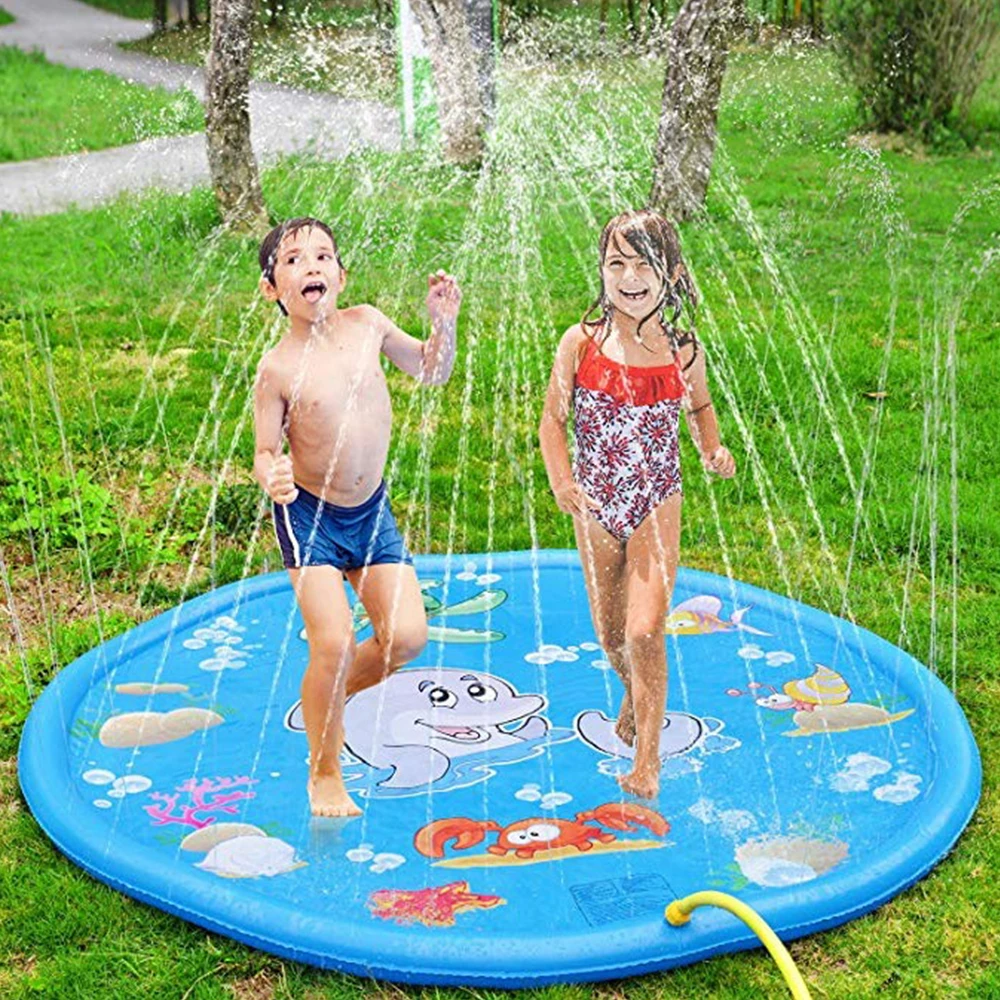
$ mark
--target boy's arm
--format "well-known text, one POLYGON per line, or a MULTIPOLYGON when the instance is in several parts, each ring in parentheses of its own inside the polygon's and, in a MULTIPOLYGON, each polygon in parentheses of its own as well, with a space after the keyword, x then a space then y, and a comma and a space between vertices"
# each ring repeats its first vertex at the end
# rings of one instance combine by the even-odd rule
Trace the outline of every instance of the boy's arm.
POLYGON ((377 310, 373 310, 382 334, 382 350, 397 367, 425 384, 443 384, 449 379, 455 362, 457 316, 462 295, 454 279, 443 272, 430 276, 427 304, 433 330, 427 341, 422 341, 404 332, 377 310))
POLYGON ((285 402, 280 390, 279 378, 273 364, 265 357, 258 368, 254 391, 254 414, 255 444, 254 475, 258 482, 276 503, 291 503, 297 496, 290 457, 282 454, 285 414, 285 402))
POLYGON ((685 346, 678 359, 682 368, 687 391, 684 400, 685 416, 689 431, 700 453, 705 467, 729 479, 735 472, 735 464, 729 452, 721 444, 716 414, 707 383, 706 359, 704 350, 699 345, 696 349, 693 342, 685 346), (691 362, 691 353, 695 354, 691 362))

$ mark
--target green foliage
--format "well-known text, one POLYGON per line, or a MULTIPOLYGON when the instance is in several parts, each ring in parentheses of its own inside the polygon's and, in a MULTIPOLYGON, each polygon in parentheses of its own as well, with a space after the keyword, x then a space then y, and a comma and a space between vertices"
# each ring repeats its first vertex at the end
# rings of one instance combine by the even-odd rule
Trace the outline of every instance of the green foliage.
POLYGON ((932 142, 948 145, 967 118, 970 103, 985 74, 990 47, 1000 27, 1000 7, 995 0, 832 0, 828 12, 828 23, 848 75, 857 88, 862 110, 877 131, 911 131, 932 142))
POLYGON ((40 52, 26 53, 16 48, 0 45, 0 162, 15 161, 101 149, 133 143, 150 137, 202 131, 205 117, 199 100, 187 89, 173 94, 162 89, 137 86, 103 72, 70 69, 48 63, 40 52))
POLYGON ((4 9, 0 7, 0 27, 14 22, 14 17, 4 9))
MULTIPOLYGON (((49 622, 48 641, 29 650, 23 656, 14 654, 0 661, 0 758, 5 758, 16 752, 18 736, 29 711, 33 700, 62 667, 81 656, 87 651, 134 626, 136 622, 134 618, 116 611, 102 611, 93 616, 67 624, 49 622)), ((86 732, 86 720, 76 720, 82 732, 86 732)))
POLYGON ((124 17, 152 21, 156 0, 84 0, 91 6, 106 10, 124 17))
POLYGON ((79 469, 72 478, 57 472, 26 473, 22 468, 17 468, 0 480, 0 539, 30 540, 37 551, 58 550, 109 536, 117 529, 110 492, 92 480, 88 472, 79 469))

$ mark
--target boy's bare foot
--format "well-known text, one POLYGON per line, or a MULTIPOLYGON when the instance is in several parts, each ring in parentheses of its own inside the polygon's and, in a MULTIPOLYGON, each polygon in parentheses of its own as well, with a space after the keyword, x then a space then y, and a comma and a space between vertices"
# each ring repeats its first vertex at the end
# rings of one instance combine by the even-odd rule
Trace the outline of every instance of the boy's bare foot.
POLYGON ((315 775, 309 778, 307 787, 310 801, 311 811, 314 816, 336 817, 359 816, 363 813, 349 795, 339 775, 315 775))
POLYGON ((634 746, 636 732, 636 728, 632 698, 630 693, 626 691, 621 703, 615 729, 616 734, 621 741, 628 746, 634 746))
POLYGON ((650 771, 635 769, 629 773, 618 777, 618 781, 623 791, 641 798, 651 799, 657 796, 659 789, 659 766, 655 770, 650 771))

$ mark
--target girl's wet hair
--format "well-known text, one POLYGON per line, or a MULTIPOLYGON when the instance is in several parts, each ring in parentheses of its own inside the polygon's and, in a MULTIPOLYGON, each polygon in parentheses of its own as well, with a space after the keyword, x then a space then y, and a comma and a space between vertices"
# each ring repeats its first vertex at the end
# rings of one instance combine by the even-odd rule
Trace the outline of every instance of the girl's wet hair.
POLYGON ((611 219, 603 229, 599 243, 599 270, 601 285, 600 294, 583 316, 581 326, 589 337, 588 327, 596 327, 602 342, 610 332, 612 308, 606 294, 603 276, 603 267, 609 248, 623 250, 620 239, 651 266, 663 282, 660 296, 652 311, 640 320, 637 332, 640 337, 643 326, 652 319, 658 318, 676 351, 691 342, 695 352, 685 368, 692 365, 698 348, 694 332, 679 329, 676 324, 686 306, 691 317, 697 305, 697 293, 681 253, 679 237, 674 227, 666 218, 649 209, 623 213, 611 219), (599 307, 602 314, 595 320, 589 319, 599 307))
MULTIPOLYGON (((338 265, 342 271, 346 271, 340 256, 335 237, 330 227, 320 220, 310 217, 298 217, 286 221, 273 228, 264 238, 259 249, 259 264, 262 275, 273 287, 275 283, 274 274, 279 247, 285 238, 303 229, 317 228, 330 238, 338 265)), ((279 307, 285 312, 284 308, 279 301, 279 307)))

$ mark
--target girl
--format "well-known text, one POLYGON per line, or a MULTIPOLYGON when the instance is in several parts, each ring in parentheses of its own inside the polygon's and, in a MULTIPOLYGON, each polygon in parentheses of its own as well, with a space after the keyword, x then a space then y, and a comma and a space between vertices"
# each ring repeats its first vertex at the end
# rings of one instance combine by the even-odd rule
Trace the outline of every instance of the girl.
POLYGON ((580 322, 566 331, 557 349, 539 432, 543 459, 558 508, 573 517, 596 635, 625 689, 615 731, 624 742, 635 747, 633 769, 619 779, 624 791, 649 799, 659 788, 659 741, 666 705, 667 675, 664 628, 678 561, 681 503, 678 430, 680 408, 685 407, 689 429, 707 469, 727 479, 735 474, 734 458, 720 443, 717 423, 706 381, 705 357, 694 335, 675 327, 685 303, 693 310, 698 299, 682 258, 677 233, 667 220, 650 210, 620 214, 605 226, 599 242, 601 293, 580 322), (565 427, 573 408, 576 460, 571 469, 565 427))

